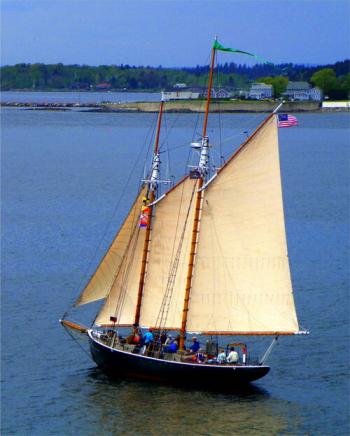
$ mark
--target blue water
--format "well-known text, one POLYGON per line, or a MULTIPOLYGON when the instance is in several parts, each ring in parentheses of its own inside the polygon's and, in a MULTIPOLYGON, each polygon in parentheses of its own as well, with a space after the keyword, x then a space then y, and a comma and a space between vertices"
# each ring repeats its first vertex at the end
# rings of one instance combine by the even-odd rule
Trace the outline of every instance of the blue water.
POLYGON ((117 103, 119 102, 142 101, 159 101, 161 97, 160 92, 141 92, 137 93, 108 91, 104 92, 81 91, 56 92, 51 92, 29 91, 25 92, 21 91, 2 91, 0 95, 0 101, 4 103, 74 103, 85 104, 107 102, 117 103))
MULTIPOLYGON (((300 324, 312 332, 308 337, 281 338, 270 359, 271 373, 248 390, 236 394, 162 386, 154 384, 126 381, 112 382, 99 372, 86 354, 65 333, 57 321, 78 293, 86 275, 91 272, 117 228, 143 174, 144 157, 150 144, 150 128, 155 122, 155 114, 101 114, 95 113, 30 111, 6 108, 2 113, 2 317, 2 434, 33 435, 185 434, 216 435, 246 434, 253 435, 347 435, 349 431, 349 177, 349 114, 298 114, 300 127, 280 130, 281 155, 288 243, 295 297, 300 324)), ((171 160, 170 175, 177 177, 183 173, 197 115, 166 114, 164 128, 166 141, 162 140, 162 160, 166 161, 168 147, 171 160), (176 120, 178 127, 177 131, 170 129, 176 120)), ((217 144, 220 138, 212 129, 221 121, 223 146, 213 154, 227 156, 245 137, 264 116, 227 114, 213 117, 208 131, 212 142, 217 144)))

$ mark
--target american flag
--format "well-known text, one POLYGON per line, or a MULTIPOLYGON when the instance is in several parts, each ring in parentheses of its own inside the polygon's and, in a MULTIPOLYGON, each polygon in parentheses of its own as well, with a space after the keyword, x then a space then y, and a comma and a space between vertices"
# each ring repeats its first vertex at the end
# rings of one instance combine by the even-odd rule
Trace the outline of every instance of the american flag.
POLYGON ((298 124, 298 120, 294 116, 287 114, 278 114, 278 127, 288 127, 297 126, 298 124))

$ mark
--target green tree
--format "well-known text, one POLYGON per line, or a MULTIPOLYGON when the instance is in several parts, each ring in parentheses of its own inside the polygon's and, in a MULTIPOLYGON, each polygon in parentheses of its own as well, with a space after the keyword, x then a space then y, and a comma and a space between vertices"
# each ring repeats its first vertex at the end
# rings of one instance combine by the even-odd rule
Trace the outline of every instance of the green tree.
POLYGON ((350 99, 350 73, 346 73, 348 74, 339 78, 339 83, 342 90, 344 94, 344 98, 350 99))
POLYGON ((318 71, 313 74, 310 80, 313 84, 322 90, 325 95, 327 95, 332 91, 336 89, 338 84, 337 81, 336 75, 333 69, 329 68, 325 68, 318 71))
POLYGON ((261 83, 269 84, 273 86, 274 96, 276 98, 280 97, 285 90, 286 90, 288 83, 288 78, 283 76, 277 76, 275 77, 264 77, 256 80, 256 82, 261 83))

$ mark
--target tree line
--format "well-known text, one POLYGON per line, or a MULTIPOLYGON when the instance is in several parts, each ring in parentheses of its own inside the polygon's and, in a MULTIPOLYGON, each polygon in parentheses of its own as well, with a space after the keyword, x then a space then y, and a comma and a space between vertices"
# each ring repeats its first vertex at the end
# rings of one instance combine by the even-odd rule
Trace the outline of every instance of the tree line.
MULTIPOLYGON (((33 64, 22 63, 11 66, 2 66, 0 70, 1 76, 0 84, 2 90, 18 90, 22 89, 45 90, 67 90, 71 89, 92 90, 104 83, 113 90, 148 91, 153 91, 169 88, 178 83, 184 83, 190 87, 206 87, 208 75, 208 66, 203 66, 176 68, 151 67, 123 65, 104 65, 96 66, 78 65, 48 64, 37 63, 33 64)), ((249 89, 252 82, 263 82, 272 84, 277 97, 284 91, 289 81, 305 81, 321 88, 323 92, 331 98, 343 99, 349 98, 350 86, 350 60, 345 60, 334 64, 319 66, 313 66, 289 64, 272 65, 268 64, 261 64, 250 66, 232 63, 219 64, 216 72, 217 80, 217 86, 235 89, 249 89)))

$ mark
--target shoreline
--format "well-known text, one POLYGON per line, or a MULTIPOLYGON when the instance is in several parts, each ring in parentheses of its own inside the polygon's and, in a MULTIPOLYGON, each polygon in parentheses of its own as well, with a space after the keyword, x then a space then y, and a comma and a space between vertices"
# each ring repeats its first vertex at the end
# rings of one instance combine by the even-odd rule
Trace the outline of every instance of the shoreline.
MULTIPOLYGON (((22 108, 30 110, 44 110, 65 111, 72 110, 88 112, 99 112, 104 113, 108 112, 123 113, 153 113, 158 112, 159 106, 159 102, 135 102, 113 103, 63 103, 45 102, 39 103, 35 102, 1 102, 0 107, 7 107, 22 108)), ((210 112, 231 113, 270 113, 276 108, 279 102, 271 101, 247 101, 213 101, 210 112)), ((164 112, 171 113, 200 113, 204 112, 203 100, 172 100, 165 103, 164 112)), ((322 108, 319 102, 311 102, 285 102, 282 111, 287 112, 299 113, 302 112, 349 112, 348 108, 322 108)))

